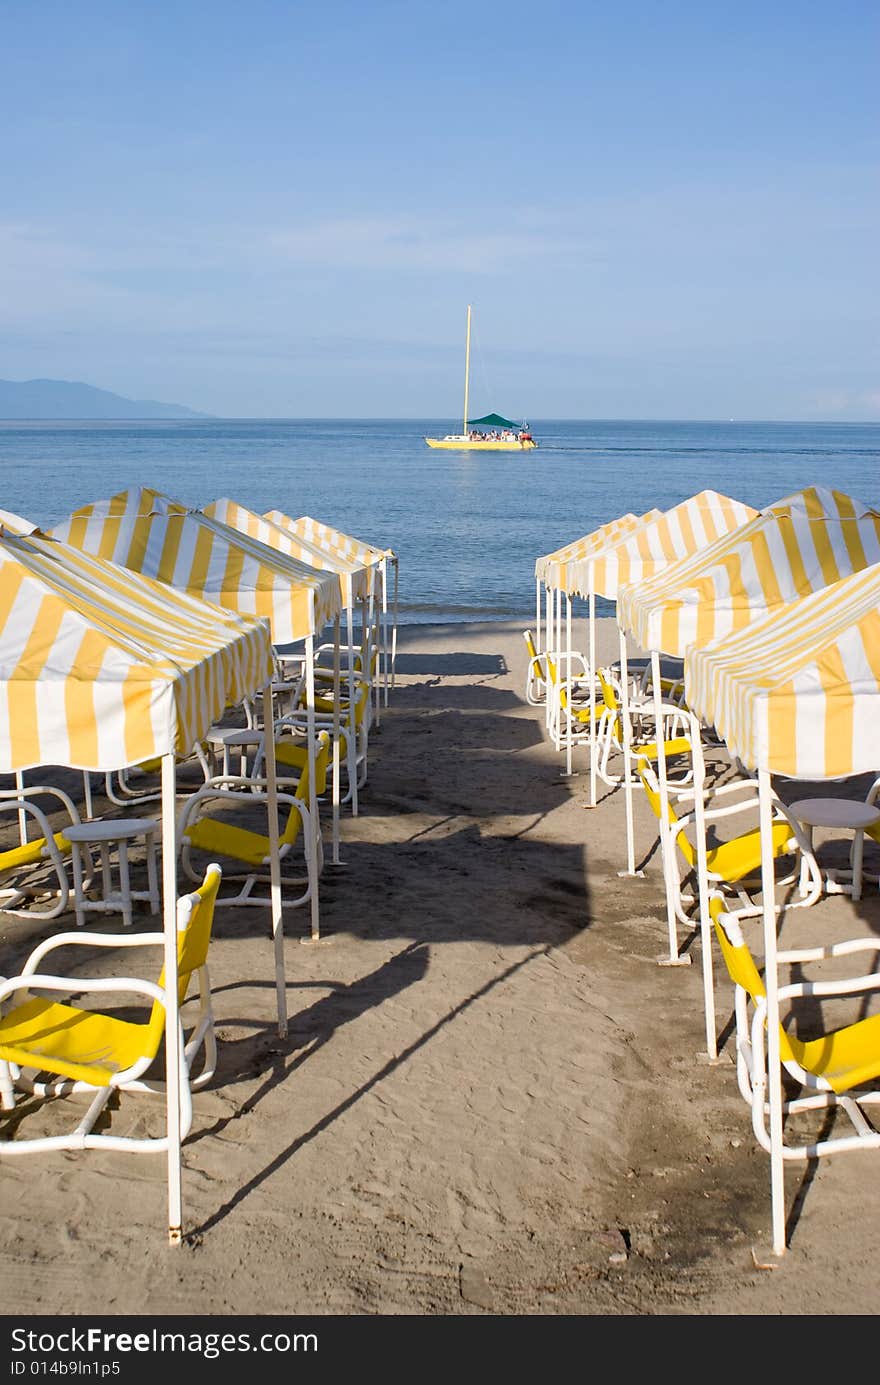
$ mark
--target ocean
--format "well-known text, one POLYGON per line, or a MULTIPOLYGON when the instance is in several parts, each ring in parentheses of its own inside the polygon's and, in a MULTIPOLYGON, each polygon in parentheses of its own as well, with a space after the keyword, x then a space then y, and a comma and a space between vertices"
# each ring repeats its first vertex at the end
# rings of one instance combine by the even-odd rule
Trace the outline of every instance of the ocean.
POLYGON ((534 613, 534 560, 625 512, 669 507, 708 487, 759 509, 809 485, 826 484, 880 509, 880 424, 531 420, 537 450, 479 455, 428 449, 423 438, 457 429, 454 420, 200 420, 0 422, 1 506, 47 529, 78 507, 131 487, 150 486, 194 508, 226 496, 260 513, 276 507, 294 516, 308 514, 378 546, 394 548, 400 560, 400 623, 531 619, 534 613))

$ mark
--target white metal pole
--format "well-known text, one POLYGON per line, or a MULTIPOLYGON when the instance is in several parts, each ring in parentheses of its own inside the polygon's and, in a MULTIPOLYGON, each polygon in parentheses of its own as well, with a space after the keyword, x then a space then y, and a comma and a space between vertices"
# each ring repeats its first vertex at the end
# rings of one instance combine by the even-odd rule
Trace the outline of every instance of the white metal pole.
POLYGON ((389 703, 389 670, 388 617, 387 566, 387 557, 383 557, 378 565, 371 567, 371 588, 375 586, 376 580, 380 581, 380 642, 381 650, 380 659, 381 677, 383 685, 385 706, 389 703))
POLYGON ((554 692, 553 729, 554 745, 557 752, 561 747, 561 701, 560 694, 563 671, 561 655, 562 649, 562 631, 561 626, 562 596, 558 588, 554 588, 554 632, 553 639, 555 664, 557 673, 554 692))
MULTIPOLYGON (((369 695, 375 711, 375 720, 377 728, 380 726, 382 694, 381 681, 379 666, 379 650, 378 637, 375 649, 377 660, 376 677, 372 677, 372 665, 374 649, 373 639, 374 628, 366 598, 361 598, 361 606, 363 637, 361 645, 362 657, 367 661, 362 673, 371 680, 369 695)), ((354 660, 352 654, 349 661, 354 660)), ((354 663, 350 662, 351 669, 354 663)))
POLYGON ((398 600, 399 580, 398 561, 395 555, 393 560, 394 576, 392 637, 391 672, 391 688, 394 689, 395 685, 396 656, 397 646, 398 600))
MULTIPOLYGON (((340 647, 340 625, 338 612, 334 622, 333 694, 332 757, 332 860, 335 865, 340 864, 339 849, 340 824, 339 795, 340 694, 341 686, 340 647)), ((352 607, 350 603, 346 609, 346 623, 349 658, 349 698, 353 698, 354 631, 352 607)))
POLYGON ((572 776, 573 701, 572 672, 572 603, 570 594, 566 591, 565 595, 566 611, 566 686, 567 694, 566 733, 566 776, 572 776))
POLYGON ((701 939, 702 967, 707 1054, 711 1061, 717 1059, 717 1042, 714 988, 713 947, 713 929, 709 911, 709 893, 705 807, 705 765, 701 737, 701 727, 697 717, 690 713, 690 733, 695 799, 695 829, 697 845, 697 868, 699 923, 701 939))
POLYGON ((551 700, 553 693, 553 688, 551 684, 549 662, 551 657, 552 637, 552 592, 549 586, 545 584, 545 620, 544 624, 545 636, 545 665, 547 676, 544 706, 545 722, 545 728, 549 736, 551 728, 551 700))
MULTIPOLYGON (((314 634, 309 634, 305 641, 306 663, 307 732, 307 757, 309 780, 309 800, 310 830, 307 836, 306 848, 309 861, 309 874, 312 886, 310 904, 311 940, 316 941, 320 938, 318 871, 318 856, 317 845, 320 826, 317 801, 315 756, 316 744, 315 709, 314 650, 314 634)), ((312 593, 312 615, 311 628, 314 629, 314 596, 312 593)))
POLYGON ((590 727, 590 790, 589 807, 595 807, 597 802, 597 753, 596 702, 596 633, 595 596, 592 579, 592 564, 590 564, 589 571, 588 647, 589 666, 591 678, 590 706, 591 710, 590 727))
POLYGON ((618 626, 621 675, 621 728, 623 736, 624 754, 624 781, 627 841, 627 871, 619 873, 634 876, 643 872, 636 872, 635 865, 632 789, 632 760, 630 711, 628 679, 628 664, 625 632, 618 626))
MULTIPOLYGON (((17 813, 20 841, 20 845, 24 846, 28 841, 28 821, 27 814, 24 809, 19 808, 17 813)), ((15 772, 15 782, 17 792, 22 795, 25 785, 24 772, 20 770, 15 772)))
POLYGON ((682 960, 679 956, 678 949, 675 903, 671 872, 677 868, 677 859, 675 855, 675 843, 671 840, 669 830, 669 796, 665 749, 665 737, 662 698, 660 659, 658 651, 651 651, 651 672, 655 729, 655 741, 658 752, 657 765, 660 805, 660 842, 666 901, 669 948, 668 962, 672 963, 682 960))
POLYGON ((771 1183, 772 1240, 774 1253, 781 1255, 786 1249, 782 1099, 777 954, 777 920, 775 902, 775 879, 772 836, 772 791, 769 771, 758 769, 764 945, 764 980, 767 1010, 767 1093, 769 1108, 771 1183))
POLYGON ((263 706, 269 710, 269 716, 264 715, 263 737, 265 773, 267 784, 267 811, 270 845, 270 883, 271 917, 273 939, 279 1036, 284 1037, 287 1033, 286 983, 284 955, 284 938, 279 841, 280 836, 279 825, 275 747, 275 716, 271 682, 263 690, 263 706))
POLYGON ((170 1245, 179 1245, 182 1240, 182 1195, 180 1077, 181 1054, 178 988, 176 773, 174 750, 162 755, 161 768, 163 928, 164 936, 164 982, 167 1146, 168 1228, 170 1245))

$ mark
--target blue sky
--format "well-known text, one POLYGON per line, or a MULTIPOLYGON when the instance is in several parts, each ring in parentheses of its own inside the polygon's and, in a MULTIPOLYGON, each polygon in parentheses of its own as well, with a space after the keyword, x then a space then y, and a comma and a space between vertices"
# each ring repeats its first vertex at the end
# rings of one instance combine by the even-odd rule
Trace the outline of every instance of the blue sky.
POLYGON ((880 10, 874 1, 600 0, 311 3, 137 0, 0 0, 0 378, 76 378, 131 397, 170 400, 222 416, 460 417, 466 307, 474 304, 471 412, 497 409, 514 417, 880 420, 877 276, 880 10))

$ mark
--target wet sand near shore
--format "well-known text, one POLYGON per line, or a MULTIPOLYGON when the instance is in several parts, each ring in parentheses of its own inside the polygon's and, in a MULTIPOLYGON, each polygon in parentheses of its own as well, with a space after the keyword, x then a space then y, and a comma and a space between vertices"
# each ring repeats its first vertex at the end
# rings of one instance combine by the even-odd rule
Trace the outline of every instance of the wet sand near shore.
MULTIPOLYGON (((665 902, 651 816, 641 794, 634 799, 639 876, 626 876, 624 795, 601 786, 598 807, 586 808, 586 756, 578 750, 570 779, 544 732, 543 712, 524 702, 526 651, 520 624, 403 627, 394 691, 370 737, 369 775, 357 818, 342 816, 342 865, 327 864, 321 879, 321 942, 309 943, 306 910, 286 914, 287 1037, 277 1036, 272 955, 265 916, 257 910, 219 910, 210 959, 220 1051, 217 1079, 195 1098, 194 1127, 184 1147, 184 1246, 166 1246, 164 1156, 64 1153, 5 1160, 0 1275, 4 1311, 47 1314, 823 1314, 876 1313, 876 1246, 880 1228, 880 1163, 866 1151, 788 1171, 791 1248, 774 1269, 769 1265, 769 1162, 754 1140, 732 1061, 730 988, 716 970, 720 1058, 706 1059, 699 941, 685 940, 693 965, 664 967, 665 902)), ((861 905, 837 896, 799 914, 804 935, 880 933, 880 895, 869 885, 861 905)), ((20 957, 29 925, 3 927, 2 972, 20 957)), ((598 657, 611 661, 617 652, 616 624, 602 621, 598 657)), ((115 1119, 139 1121, 136 1097, 125 1097, 115 1119)))

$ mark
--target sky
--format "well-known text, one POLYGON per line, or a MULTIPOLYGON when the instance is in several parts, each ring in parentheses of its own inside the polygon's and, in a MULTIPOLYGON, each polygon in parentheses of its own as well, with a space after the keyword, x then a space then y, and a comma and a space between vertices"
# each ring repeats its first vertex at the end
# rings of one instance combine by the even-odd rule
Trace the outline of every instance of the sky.
POLYGON ((76 379, 132 398, 171 401, 222 417, 385 417, 461 420, 467 307, 473 305, 469 412, 529 418, 880 420, 878 249, 880 242, 880 8, 875 1, 721 0, 431 0, 172 0, 0 0, 0 379, 76 379))

